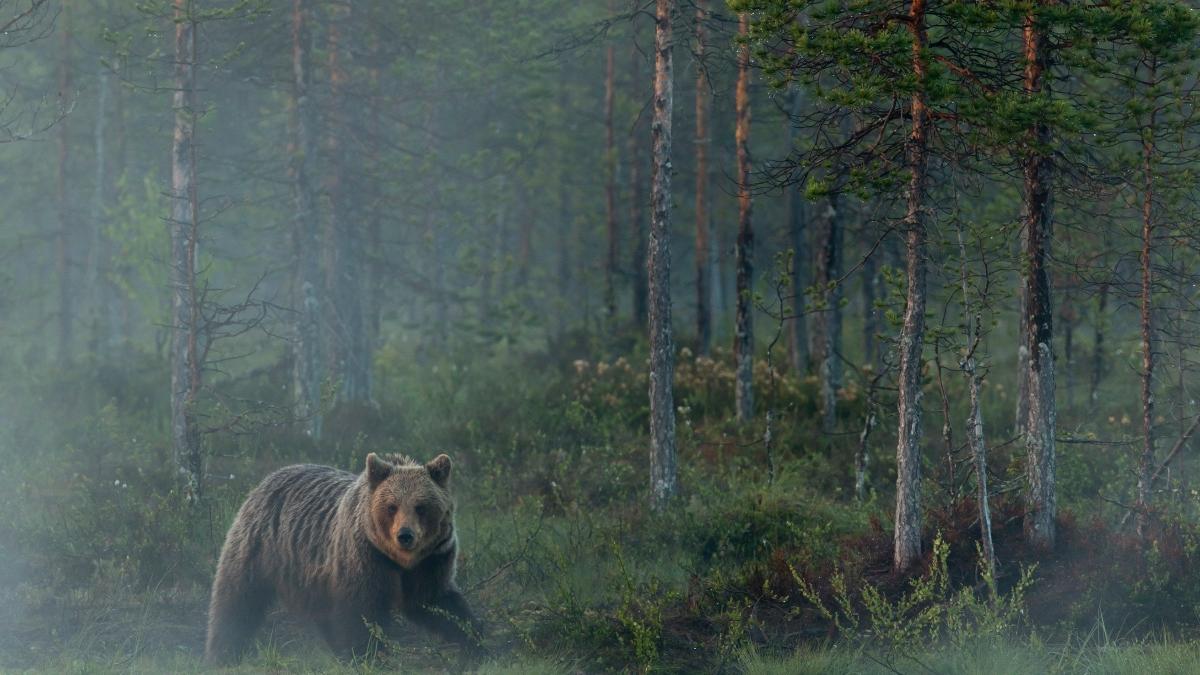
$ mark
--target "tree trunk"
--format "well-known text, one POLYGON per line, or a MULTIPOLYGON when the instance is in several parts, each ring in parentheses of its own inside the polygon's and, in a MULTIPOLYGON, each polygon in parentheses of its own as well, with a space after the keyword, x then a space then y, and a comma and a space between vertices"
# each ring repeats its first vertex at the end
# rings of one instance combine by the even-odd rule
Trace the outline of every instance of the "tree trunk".
POLYGON ((926 237, 924 203, 927 163, 928 113, 924 90, 926 71, 924 53, 927 43, 927 31, 925 19, 925 0, 911 0, 908 25, 911 35, 911 63, 915 84, 911 105, 912 126, 906 149, 909 182, 903 226, 906 246, 906 304, 900 339, 900 367, 897 402, 899 423, 897 451, 897 480, 893 567, 900 572, 907 572, 920 557, 922 516, 920 503, 922 402, 921 377, 926 299, 926 237))
POLYGON ((293 351, 293 382, 294 414, 310 437, 319 439, 322 431, 321 388, 325 373, 321 340, 321 293, 322 285, 319 261, 318 219, 311 181, 315 173, 317 154, 314 141, 316 126, 314 107, 310 89, 311 76, 310 63, 312 45, 309 24, 311 9, 308 0, 292 0, 292 85, 289 174, 293 201, 293 243, 295 262, 293 290, 293 306, 296 312, 295 317, 293 351))
MULTIPOLYGON (((1028 370, 1018 373, 1018 378, 1024 377, 1027 402, 1023 407, 1027 412, 1023 429, 1029 487, 1025 523, 1026 537, 1036 546, 1051 548, 1055 541, 1055 431, 1056 423, 1054 365, 1052 346, 1053 315, 1047 266, 1052 218, 1051 187, 1052 158, 1044 151, 1050 141, 1050 130, 1044 122, 1038 122, 1030 129, 1024 162, 1025 254, 1022 318, 1026 325, 1024 346, 1028 370)), ((1026 95, 1031 99, 1043 96, 1046 85, 1044 78, 1048 63, 1048 38, 1038 27, 1033 13, 1025 18, 1023 37, 1026 63, 1024 85, 1026 95)))
POLYGON ((711 246, 709 233, 711 218, 708 195, 710 183, 708 156, 711 143, 708 120, 710 103, 710 97, 704 62, 705 46, 705 22, 707 18, 706 0, 697 0, 695 18, 696 43, 695 122, 696 178, 695 198, 696 238, 695 242, 696 310, 698 354, 708 355, 711 347, 712 333, 712 303, 710 250, 711 246))
MULTIPOLYGON (((640 126, 636 120, 629 138, 628 149, 630 168, 630 230, 635 238, 631 263, 633 283, 632 288, 632 301, 633 317, 636 325, 643 330, 647 325, 647 291, 648 287, 647 270, 647 232, 643 212, 643 205, 644 194, 640 176, 642 160, 640 126)), ((635 101, 642 100, 639 87, 641 55, 636 46, 632 49, 630 79, 632 88, 635 93, 635 101)))
MULTIPOLYGON (((615 279, 617 272, 619 250, 616 208, 616 178, 617 158, 614 127, 615 75, 615 47, 610 43, 606 48, 605 72, 604 118, 605 128, 605 185, 607 253, 604 270, 606 318, 610 321, 616 318, 616 300, 615 279)), ((614 9, 610 0, 610 12, 614 9)))
MULTIPOLYGON (((1153 209, 1154 183, 1153 166, 1154 138, 1156 131, 1156 112, 1151 108, 1147 127, 1142 130, 1142 171, 1143 175, 1141 272, 1140 322, 1142 361, 1142 370, 1140 374, 1142 415, 1142 448, 1138 469, 1137 496, 1136 506, 1137 516, 1137 535, 1144 543, 1147 539, 1150 517, 1149 513, 1154 455, 1154 400, 1153 389, 1154 363, 1154 335, 1152 293, 1152 252, 1154 232, 1153 209)), ((1149 70, 1148 81, 1155 82, 1155 68, 1152 61, 1149 70)))
POLYGON ((655 73, 652 129, 653 151, 652 206, 648 269, 649 277, 650 373, 649 382, 651 441, 651 481, 652 507, 660 512, 677 490, 676 475, 675 420, 673 398, 673 344, 671 326, 670 252, 673 86, 672 50, 673 44, 671 21, 675 6, 674 0, 657 0, 655 28, 655 73))
POLYGON ((367 191, 370 199, 369 210, 367 214, 367 272, 368 276, 367 287, 368 308, 366 312, 367 342, 373 350, 381 347, 381 334, 384 298, 384 276, 386 268, 386 259, 383 249, 381 212, 384 198, 382 177, 383 171, 379 157, 379 142, 382 132, 381 108, 383 95, 380 86, 380 41, 378 31, 373 31, 370 40, 370 63, 368 73, 370 90, 369 99, 369 113, 367 135, 367 165, 372 173, 371 183, 367 191))
POLYGON ((996 563, 992 532, 987 481, 987 453, 980 399, 981 377, 977 371, 976 352, 981 342, 982 316, 978 308, 972 314, 967 269, 968 261, 961 223, 957 223, 956 230, 961 261, 961 273, 962 301, 967 353, 962 363, 969 390, 969 413, 966 421, 968 442, 971 449, 977 481, 977 498, 981 536, 981 545, 989 574, 994 576, 996 563))
POLYGON ((844 243, 844 210, 840 193, 834 193, 829 196, 826 218, 819 219, 818 239, 814 283, 821 308, 812 316, 810 353, 817 371, 820 389, 820 405, 823 433, 832 433, 836 425, 836 393, 840 386, 841 366, 839 355, 841 348, 842 299, 843 293, 840 282, 844 243))
POLYGON ((1094 325, 1094 341, 1091 362, 1091 378, 1089 390, 1089 400, 1094 404, 1098 402, 1098 390, 1106 371, 1104 344, 1107 302, 1111 283, 1107 281, 1101 282, 1098 296, 1096 314, 1094 325))
MULTIPOLYGON (((753 418, 753 356, 754 348, 753 325, 753 259, 754 237, 752 226, 752 203, 750 189, 750 159, 748 145, 750 126, 750 105, 748 93, 749 67, 749 44, 744 43, 739 46, 737 59, 738 71, 735 99, 736 120, 735 133, 738 173, 739 226, 736 247, 736 279, 737 293, 734 352, 735 356, 736 406, 737 419, 743 423, 753 418)), ((749 36, 749 15, 742 12, 739 16, 739 35, 743 40, 749 36)))
POLYGON ((350 16, 350 5, 337 3, 332 6, 328 30, 328 62, 330 82, 330 121, 327 140, 331 169, 326 190, 329 197, 329 213, 328 217, 329 267, 326 271, 327 303, 333 338, 333 359, 339 384, 338 399, 345 402, 364 402, 370 400, 370 377, 372 349, 366 338, 362 305, 364 258, 360 229, 350 208, 347 170, 349 159, 343 139, 348 138, 350 133, 346 95, 351 52, 343 38, 343 30, 350 16))
POLYGON ((58 356, 60 364, 68 364, 72 359, 72 349, 75 312, 71 245, 73 216, 71 206, 72 202, 68 184, 68 168, 71 162, 70 151, 70 109, 73 105, 71 57, 72 46, 71 7, 69 0, 64 0, 62 7, 62 28, 59 33, 60 39, 58 66, 59 107, 62 118, 57 124, 57 141, 58 161, 56 187, 56 196, 58 215, 58 229, 56 233, 56 271, 58 279, 59 302, 58 325, 58 356))
POLYGON ((201 385, 201 368, 199 352, 200 312, 196 275, 196 261, 198 237, 198 208, 194 132, 196 116, 195 93, 195 24, 191 0, 174 0, 175 48, 173 110, 174 120, 172 159, 171 269, 170 278, 172 293, 171 386, 172 440, 176 463, 184 479, 183 493, 190 502, 201 498, 203 483, 203 461, 195 415, 195 407, 201 385))
MULTIPOLYGON (((809 247, 806 242, 807 224, 806 201, 802 184, 788 190, 788 206, 789 240, 793 252, 790 271, 791 279, 790 290, 792 297, 791 308, 792 318, 789 324, 789 353, 792 370, 797 373, 807 373, 811 366, 808 346, 809 338, 806 312, 805 292, 808 280, 809 247)), ((795 148, 800 133, 797 121, 802 110, 803 100, 801 88, 795 86, 792 91, 791 110, 788 119, 788 149, 795 148)))
POLYGON ((94 131, 95 167, 93 209, 90 224, 86 277, 86 287, 90 295, 90 312, 93 323, 92 336, 99 353, 106 353, 111 345, 112 330, 108 308, 111 301, 106 273, 111 254, 105 230, 108 201, 107 141, 108 105, 110 85, 108 68, 102 62, 97 68, 98 96, 94 131))

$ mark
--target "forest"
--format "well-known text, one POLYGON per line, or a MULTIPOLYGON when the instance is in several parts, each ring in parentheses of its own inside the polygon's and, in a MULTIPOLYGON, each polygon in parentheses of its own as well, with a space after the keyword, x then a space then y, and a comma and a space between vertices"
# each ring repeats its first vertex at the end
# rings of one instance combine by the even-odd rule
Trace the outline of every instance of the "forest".
POLYGON ((346 654, 326 647, 321 620, 275 605, 227 673, 1200 673, 1200 408, 1189 378, 1200 371, 1200 2, 1170 0, 0 0, 0 648, 0 671, 38 673, 207 673, 206 635, 221 549, 246 497, 273 471, 295 464, 330 466, 369 489, 406 467, 377 459, 403 453, 453 500, 449 577, 479 621, 465 645, 425 629, 406 612, 389 626, 350 612, 367 645, 346 654))

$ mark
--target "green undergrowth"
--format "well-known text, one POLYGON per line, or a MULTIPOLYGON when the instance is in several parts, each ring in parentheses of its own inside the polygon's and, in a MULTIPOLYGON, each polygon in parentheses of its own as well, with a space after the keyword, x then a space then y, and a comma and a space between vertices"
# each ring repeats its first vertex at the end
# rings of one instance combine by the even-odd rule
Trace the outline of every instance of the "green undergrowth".
MULTIPOLYGON (((762 424, 732 423, 732 360, 727 352, 700 358, 681 350, 678 379, 680 495, 661 515, 647 509, 645 406, 644 354, 548 362, 545 356, 498 352, 423 362, 393 343, 378 353, 375 404, 326 410, 324 439, 318 444, 258 410, 254 427, 205 436, 209 489, 200 504, 186 504, 175 494, 160 363, 148 354, 128 355, 123 367, 92 365, 37 378, 17 376, 0 389, 0 403, 14 421, 0 430, 0 670, 79 673, 199 672, 208 589, 225 529, 247 491, 271 469, 305 460, 358 471, 367 451, 402 451, 422 459, 442 451, 452 455, 461 544, 460 585, 488 623, 487 656, 476 660, 402 624, 388 638, 391 648, 370 659, 347 664, 333 659, 303 622, 274 613, 238 672, 750 672, 1030 672, 1183 672, 1171 664, 1196 664, 1196 651, 1181 639, 1200 625, 1199 533, 1186 503, 1160 517, 1152 546, 1141 550, 1106 520, 1064 519, 1061 549, 1048 557, 1022 547, 1019 509, 1005 496, 994 505, 1000 572, 992 579, 979 568, 971 502, 949 491, 936 452, 929 456, 927 557, 910 578, 890 573, 889 500, 894 477, 890 431, 881 425, 872 435, 867 494, 861 503, 849 493, 858 434, 819 435, 815 380, 756 367, 761 405, 773 409, 770 447, 762 424), (1085 638, 1100 609, 1120 625, 1121 640, 1085 638)), ((287 387, 287 367, 275 367, 213 385, 231 401, 275 400, 287 387)), ((1066 449, 1068 510, 1083 511, 1075 495, 1112 483, 1113 468, 1066 449)), ((865 411, 864 391, 850 378, 839 399, 839 427, 852 430, 865 411)), ((996 448, 999 485, 1019 474, 1019 455, 996 448)))

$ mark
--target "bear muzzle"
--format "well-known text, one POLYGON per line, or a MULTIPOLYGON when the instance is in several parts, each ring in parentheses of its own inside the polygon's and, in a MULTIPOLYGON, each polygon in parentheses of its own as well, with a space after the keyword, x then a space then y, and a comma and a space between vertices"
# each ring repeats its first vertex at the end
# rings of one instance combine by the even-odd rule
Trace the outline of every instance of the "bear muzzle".
POLYGON ((416 535, 411 527, 402 527, 397 534, 397 541, 402 549, 410 551, 415 547, 416 541, 416 535))

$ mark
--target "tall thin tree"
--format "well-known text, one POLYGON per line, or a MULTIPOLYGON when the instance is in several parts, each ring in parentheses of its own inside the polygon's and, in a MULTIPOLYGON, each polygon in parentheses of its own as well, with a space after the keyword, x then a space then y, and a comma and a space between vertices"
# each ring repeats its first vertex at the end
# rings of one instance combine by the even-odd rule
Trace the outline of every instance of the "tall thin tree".
POLYGON ((321 319, 320 296, 323 285, 320 272, 318 228, 316 206, 311 183, 316 170, 317 153, 315 145, 316 121, 313 98, 310 92, 312 39, 309 24, 312 10, 308 0, 292 0, 292 83, 290 107, 289 172, 292 194, 293 243, 294 261, 293 304, 295 315, 293 351, 293 381, 295 414, 311 437, 319 438, 322 430, 321 403, 321 385, 325 372, 321 339, 321 319))
POLYGON ((184 479, 184 495, 193 502, 202 496, 203 462, 195 409, 201 387, 201 369, 199 350, 201 323, 196 270, 199 221, 196 175, 195 125, 197 116, 195 71, 196 51, 196 22, 192 0, 173 0, 174 40, 174 90, 173 95, 174 127, 171 160, 171 190, 172 208, 170 226, 171 241, 170 282, 172 292, 171 363, 171 405, 172 439, 176 463, 184 479))
POLYGON ((754 404, 753 399, 753 259, 754 237, 752 225, 752 203, 750 177, 749 135, 750 131, 750 107, 748 87, 750 59, 749 50, 749 14, 743 11, 739 16, 738 74, 735 97, 735 140, 737 152, 739 223, 735 254, 737 299, 736 306, 734 351, 735 355, 735 406, 738 420, 745 422, 753 417, 754 404))
POLYGON ((648 285, 650 360, 649 388, 651 449, 650 468, 652 507, 661 511, 677 490, 675 415, 673 400, 674 352, 671 323, 670 244, 673 88, 673 71, 672 58, 673 40, 671 20, 675 10, 675 0, 656 0, 654 53, 655 61, 652 131, 653 153, 652 198, 652 219, 649 244, 648 285))
POLYGON ((698 354, 705 355, 709 354, 712 337, 712 302, 710 248, 710 232, 711 212, 709 206, 709 188, 711 180, 709 173, 708 158, 711 143, 709 125, 710 94, 705 62, 705 24, 708 12, 705 0, 697 0, 695 15, 695 57, 696 69, 695 92, 695 166, 696 175, 695 200, 695 262, 696 284, 696 311, 698 354))

